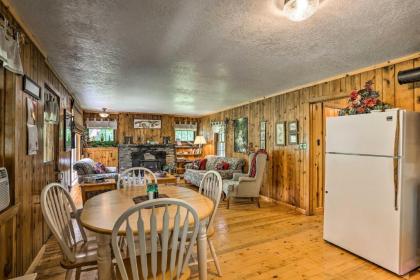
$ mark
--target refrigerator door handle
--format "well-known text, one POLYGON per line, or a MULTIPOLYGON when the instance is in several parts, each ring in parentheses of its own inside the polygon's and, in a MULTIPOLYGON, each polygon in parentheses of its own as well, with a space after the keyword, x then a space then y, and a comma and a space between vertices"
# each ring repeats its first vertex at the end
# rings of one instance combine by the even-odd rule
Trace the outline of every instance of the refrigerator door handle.
POLYGON ((394 177, 394 205, 395 211, 398 211, 398 201, 399 171, 399 159, 398 155, 399 155, 400 124, 400 112, 399 110, 397 114, 396 127, 394 145, 394 157, 393 161, 394 177))

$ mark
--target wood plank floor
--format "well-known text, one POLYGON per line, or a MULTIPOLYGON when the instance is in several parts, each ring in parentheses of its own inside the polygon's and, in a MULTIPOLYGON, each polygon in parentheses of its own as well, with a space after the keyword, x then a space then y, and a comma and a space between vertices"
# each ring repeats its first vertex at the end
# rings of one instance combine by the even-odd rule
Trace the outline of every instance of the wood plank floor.
MULTIPOLYGON (((213 239, 222 267, 223 277, 217 277, 215 268, 213 264, 209 264, 209 279, 322 279, 335 280, 358 279, 401 279, 401 278, 375 265, 324 241, 322 237, 322 216, 305 216, 285 206, 262 201, 260 210, 256 208, 254 204, 247 202, 234 203, 228 211, 223 201, 221 205, 215 223, 216 233, 213 239)), ((36 269, 38 273, 38 279, 64 279, 65 272, 59 265, 61 254, 56 241, 52 238, 47 242, 44 255, 36 269)), ((97 279, 96 271, 82 273, 82 279, 97 279)), ((420 280, 420 269, 404 278, 420 280)), ((197 270, 193 269, 193 279, 198 279, 197 270)), ((81 202, 76 191, 76 201, 81 202)))

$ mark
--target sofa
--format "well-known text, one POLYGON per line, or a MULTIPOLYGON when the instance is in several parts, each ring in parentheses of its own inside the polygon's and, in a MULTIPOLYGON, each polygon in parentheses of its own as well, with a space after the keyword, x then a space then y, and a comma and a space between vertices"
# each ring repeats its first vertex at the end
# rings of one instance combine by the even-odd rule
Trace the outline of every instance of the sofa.
POLYGON ((222 179, 231 179, 234 173, 242 173, 245 163, 244 159, 226 157, 210 156, 206 157, 207 161, 204 170, 194 169, 194 164, 192 163, 186 164, 185 167, 186 169, 184 175, 184 180, 189 183, 198 187, 199 187, 202 179, 204 175, 207 171, 214 170, 218 172, 221 175, 222 179), (229 164, 228 169, 224 170, 219 170, 216 168, 219 164, 224 162, 229 164))
POLYGON ((103 179, 116 178, 118 177, 117 168, 118 167, 104 167, 104 169, 103 173, 99 173, 95 170, 97 166, 97 162, 96 164, 92 159, 88 158, 84 158, 84 159, 78 161, 73 164, 73 169, 77 172, 78 176, 78 179, 79 183, 91 182, 97 179, 103 179))

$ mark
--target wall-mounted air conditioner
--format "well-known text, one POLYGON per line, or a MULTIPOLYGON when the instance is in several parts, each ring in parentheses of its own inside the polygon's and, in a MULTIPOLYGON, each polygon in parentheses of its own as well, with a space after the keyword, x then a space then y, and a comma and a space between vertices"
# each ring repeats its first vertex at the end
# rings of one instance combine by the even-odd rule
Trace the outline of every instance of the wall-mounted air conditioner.
POLYGON ((10 198, 9 183, 7 171, 4 167, 0 167, 0 211, 1 211, 7 208, 10 204, 10 198))

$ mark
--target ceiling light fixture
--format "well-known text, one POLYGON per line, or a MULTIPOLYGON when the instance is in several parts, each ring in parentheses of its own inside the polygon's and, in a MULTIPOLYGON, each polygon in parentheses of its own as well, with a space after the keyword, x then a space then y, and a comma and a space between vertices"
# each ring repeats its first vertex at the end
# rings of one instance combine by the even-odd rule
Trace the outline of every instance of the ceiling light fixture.
POLYGON ((302 21, 308 18, 314 14, 318 8, 319 4, 319 0, 285 0, 284 3, 283 12, 287 18, 291 19, 290 20, 298 22, 298 21, 302 21))
POLYGON ((103 112, 100 112, 99 115, 101 118, 106 118, 110 115, 108 114, 110 113, 106 112, 106 108, 103 108, 103 112))

